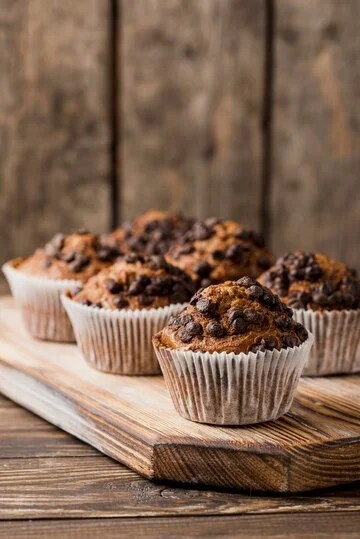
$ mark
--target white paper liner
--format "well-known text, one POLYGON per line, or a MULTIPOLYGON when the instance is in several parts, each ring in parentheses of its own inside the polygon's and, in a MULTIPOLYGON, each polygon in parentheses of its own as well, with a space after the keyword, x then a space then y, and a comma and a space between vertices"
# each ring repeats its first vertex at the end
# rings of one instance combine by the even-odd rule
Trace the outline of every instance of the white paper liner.
POLYGON ((74 342, 75 339, 71 323, 63 307, 61 300, 61 296, 65 291, 70 290, 82 284, 78 281, 72 280, 61 280, 49 279, 30 275, 15 268, 20 259, 16 259, 3 265, 2 270, 8 282, 13 296, 21 309, 24 324, 26 328, 32 336, 40 339, 61 342, 74 342))
POLYGON ((360 371, 360 309, 354 310, 328 311, 316 311, 300 309, 293 309, 294 315, 294 319, 304 325, 314 336, 314 344, 310 353, 308 362, 303 372, 303 376, 320 376, 333 374, 350 373, 360 371))
POLYGON ((196 422, 220 425, 239 425, 252 424, 277 419, 290 409, 298 382, 309 353, 314 338, 309 333, 309 338, 300 346, 286 349, 244 354, 182 351, 159 346, 155 337, 154 344, 162 371, 176 409, 182 417, 196 422))
POLYGON ((72 323, 77 343, 86 361, 93 367, 99 370, 116 374, 129 375, 153 375, 161 372, 152 343, 152 337, 166 325, 171 317, 179 312, 184 308, 184 304, 175 304, 159 308, 115 311, 108 309, 83 305, 64 295, 62 301, 72 323))

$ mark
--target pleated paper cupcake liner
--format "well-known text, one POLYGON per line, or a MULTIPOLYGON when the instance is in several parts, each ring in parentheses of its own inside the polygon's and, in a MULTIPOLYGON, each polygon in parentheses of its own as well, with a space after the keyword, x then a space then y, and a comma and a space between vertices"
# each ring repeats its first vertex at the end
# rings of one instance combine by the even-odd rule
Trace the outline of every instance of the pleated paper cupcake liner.
POLYGON ((75 339, 71 323, 63 307, 61 300, 61 295, 66 291, 77 287, 80 283, 74 280, 59 280, 43 278, 27 274, 15 268, 22 259, 15 259, 4 264, 2 268, 16 302, 21 309, 24 324, 29 333, 38 339, 61 342, 74 342, 75 339))
POLYGON ((314 338, 309 334, 308 340, 298 347, 246 354, 197 352, 178 350, 162 347, 157 336, 154 339, 154 345, 161 368, 175 407, 182 417, 196 422, 220 425, 241 425, 259 423, 276 419, 283 415, 290 409, 298 382, 309 353, 314 338))
POLYGON ((124 375, 153 375, 161 372, 152 344, 152 337, 165 326, 171 317, 179 312, 184 308, 184 304, 175 304, 159 308, 116 311, 83 305, 64 295, 62 301, 72 323, 77 343, 86 361, 94 368, 106 372, 124 375))
POLYGON ((304 325, 314 336, 314 345, 310 353, 308 362, 303 373, 304 376, 318 376, 347 373, 352 373, 360 371, 360 310, 325 311, 321 312, 301 309, 293 309, 294 315, 294 319, 304 325))

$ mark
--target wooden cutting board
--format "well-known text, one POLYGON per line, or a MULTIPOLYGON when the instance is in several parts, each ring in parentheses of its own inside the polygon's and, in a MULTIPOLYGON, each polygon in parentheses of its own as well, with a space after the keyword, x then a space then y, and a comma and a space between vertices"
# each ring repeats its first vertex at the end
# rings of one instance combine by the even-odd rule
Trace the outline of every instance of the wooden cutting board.
POLYGON ((0 298, 0 392, 42 417, 151 479, 172 480, 191 483, 284 492, 305 490, 360 480, 360 376, 356 375, 301 380, 295 401, 289 413, 279 420, 260 425, 226 428, 196 424, 180 418, 174 409, 162 377, 126 377, 100 373, 87 366, 75 345, 40 342, 29 337, 23 328, 20 315, 11 298, 0 298))

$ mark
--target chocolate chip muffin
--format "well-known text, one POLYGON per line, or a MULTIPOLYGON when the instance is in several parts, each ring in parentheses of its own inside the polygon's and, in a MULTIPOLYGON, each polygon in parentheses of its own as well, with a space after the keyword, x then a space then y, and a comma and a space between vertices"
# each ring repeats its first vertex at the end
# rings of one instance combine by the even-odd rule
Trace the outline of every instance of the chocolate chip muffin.
POLYGON ((87 232, 89 231, 81 230, 69 235, 58 233, 42 248, 37 250, 32 256, 20 260, 16 267, 17 269, 30 275, 51 279, 59 279, 74 280, 84 282, 104 268, 112 264, 121 253, 117 248, 108 246, 102 243, 97 235, 87 232))
POLYGON ((72 322, 77 342, 87 362, 96 369, 117 374, 136 375, 155 374, 159 372, 159 366, 152 345, 152 336, 166 325, 170 317, 183 308, 185 302, 189 300, 194 291, 194 285, 190 277, 178 268, 172 266, 160 255, 146 257, 132 253, 120 259, 113 265, 103 270, 93 277, 79 289, 67 294, 63 298, 63 303, 72 322))
POLYGON ((68 235, 58 234, 42 248, 36 250, 34 254, 26 258, 18 258, 5 264, 3 270, 8 280, 12 292, 21 309, 25 325, 32 336, 42 339, 63 342, 71 342, 75 341, 72 327, 61 302, 61 294, 66 290, 84 282, 99 271, 113 263, 119 253, 117 249, 102 244, 99 237, 86 231, 81 231, 68 235))
POLYGON ((197 221, 177 242, 169 251, 167 256, 168 260, 190 274, 196 283, 198 287, 204 287, 210 284, 219 283, 229 280, 235 280, 243 276, 257 277, 274 262, 274 258, 265 246, 263 238, 259 233, 244 228, 234 221, 221 221, 213 218, 202 221, 197 221))
POLYGON ((187 218, 180 214, 175 214, 160 211, 150 210, 128 223, 127 223, 107 236, 105 240, 110 246, 114 246, 120 248, 126 252, 134 252, 145 255, 162 254, 166 253, 169 249, 193 224, 193 219, 187 218))
POLYGON ((163 307, 167 305, 188 302, 194 291, 194 286, 189 276, 178 268, 171 265, 160 255, 150 257, 134 254, 128 254, 121 258, 113 265, 103 270, 91 279, 81 288, 76 290, 72 295, 73 300, 89 306, 101 307, 114 310, 123 309, 138 309, 163 307))
POLYGON ((294 317, 312 332, 315 337, 315 343, 310 355, 309 362, 304 372, 307 375, 320 375, 360 371, 360 281, 355 271, 350 269, 346 265, 323 254, 297 251, 288 254, 278 259, 275 265, 260 277, 260 281, 270 287, 274 292, 279 294, 282 300, 294 310, 294 317))
POLYGON ((167 326, 154 337, 154 344, 162 370, 176 409, 184 418, 205 423, 237 425, 265 421, 279 417, 290 408, 299 378, 306 361, 312 342, 312 337, 303 326, 292 319, 292 311, 287 307, 268 289, 250 277, 244 277, 235 282, 230 281, 200 290, 195 294, 186 308, 172 319, 167 326))
POLYGON ((344 264, 319 253, 308 253, 297 251, 279 258, 274 266, 260 277, 261 281, 279 295, 283 301, 290 307, 298 309, 310 309, 319 311, 328 310, 356 309, 360 308, 360 281, 355 270, 351 270, 344 264))
POLYGON ((213 352, 245 353, 277 349, 298 346, 307 339, 307 332, 302 325, 295 322, 292 318, 292 311, 284 305, 276 295, 253 279, 246 276, 237 281, 229 281, 219 285, 213 285, 198 291, 192 298, 188 307, 173 319, 171 323, 160 333, 160 344, 167 347, 213 352))

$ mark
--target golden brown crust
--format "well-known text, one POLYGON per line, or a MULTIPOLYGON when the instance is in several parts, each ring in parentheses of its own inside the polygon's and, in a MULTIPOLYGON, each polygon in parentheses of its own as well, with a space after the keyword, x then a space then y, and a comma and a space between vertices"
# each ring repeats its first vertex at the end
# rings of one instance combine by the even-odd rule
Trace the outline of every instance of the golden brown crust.
POLYGON ((32 256, 23 259, 16 265, 17 269, 31 275, 51 279, 57 279, 76 280, 84 282, 104 268, 112 264, 120 253, 115 249, 102 245, 97 235, 82 231, 66 236, 62 234, 56 234, 51 241, 46 244, 44 248, 37 249, 32 256))
POLYGON ((264 240, 258 233, 246 229, 234 221, 220 221, 216 219, 208 219, 201 222, 196 222, 190 230, 172 247, 167 256, 168 260, 190 274, 199 286, 207 286, 212 283, 219 283, 228 280, 235 280, 245 275, 256 277, 273 263, 274 257, 264 245, 264 240))
POLYGON ((167 325, 156 337, 157 345, 169 348, 198 351, 237 353, 291 347, 299 345, 307 339, 307 333, 303 326, 292 319, 292 312, 268 289, 249 277, 244 277, 235 282, 228 282, 210 286, 197 292, 188 306, 167 325))
POLYGON ((194 221, 179 214, 175 214, 168 212, 151 210, 142 214, 132 221, 117 229, 105 237, 105 240, 109 245, 116 246, 124 252, 134 252, 145 255, 154 255, 166 253, 175 242, 181 236, 189 229, 194 221))
POLYGON ((177 268, 168 264, 162 256, 144 257, 133 253, 119 259, 116 263, 100 272, 92 278, 80 289, 73 293, 73 299, 84 304, 115 310, 124 309, 146 309, 162 307, 176 303, 184 303, 188 301, 194 292, 194 286, 189 276, 177 268))
POLYGON ((270 287, 290 307, 300 309, 309 309, 317 311, 330 310, 355 309, 360 308, 360 282, 355 271, 350 269, 341 262, 334 260, 323 254, 317 253, 307 253, 300 251, 296 251, 278 259, 275 265, 262 275, 259 279, 262 283, 270 287))

